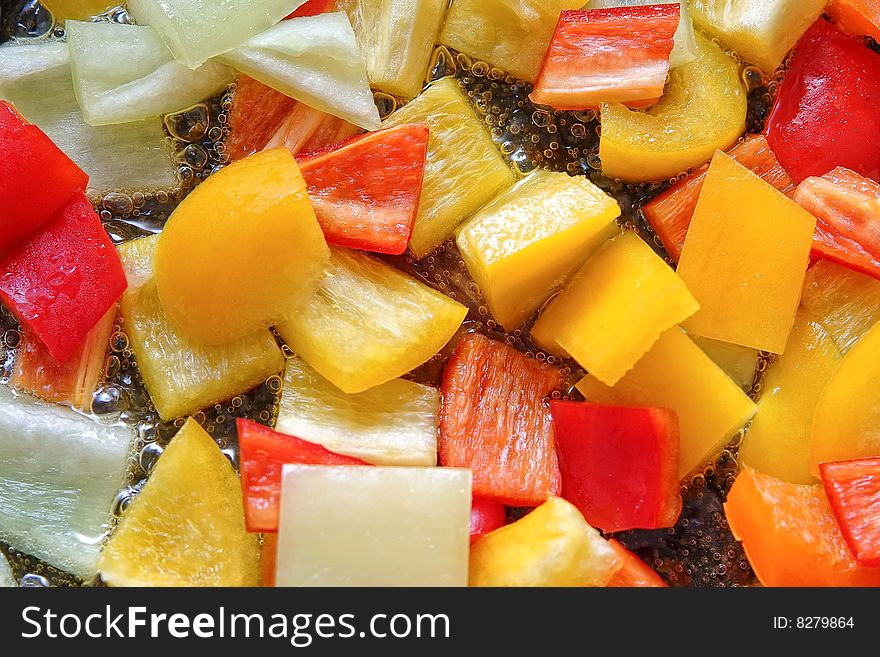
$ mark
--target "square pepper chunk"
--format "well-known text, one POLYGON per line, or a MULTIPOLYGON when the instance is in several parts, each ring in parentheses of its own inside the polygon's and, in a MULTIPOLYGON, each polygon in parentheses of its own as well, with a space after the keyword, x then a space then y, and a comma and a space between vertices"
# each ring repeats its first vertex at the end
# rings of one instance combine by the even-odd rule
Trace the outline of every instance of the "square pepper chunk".
POLYGON ((560 355, 569 355, 600 380, 613 386, 651 347, 664 331, 684 320, 698 310, 699 306, 679 276, 634 232, 628 232, 602 246, 584 265, 573 280, 542 314, 532 331, 532 336, 541 347, 560 355))
POLYGON ((555 287, 561 284, 606 240, 619 231, 614 220, 621 214, 617 202, 585 178, 540 169, 488 204, 461 228, 457 237, 457 244, 468 269, 484 296, 496 320, 508 330, 514 330, 529 318, 551 295, 555 287))
POLYGON ((683 324, 687 332, 778 354, 783 352, 793 324, 809 259, 816 219, 772 186, 725 154, 717 152, 710 166, 687 236, 677 271, 699 303, 701 309, 683 324))

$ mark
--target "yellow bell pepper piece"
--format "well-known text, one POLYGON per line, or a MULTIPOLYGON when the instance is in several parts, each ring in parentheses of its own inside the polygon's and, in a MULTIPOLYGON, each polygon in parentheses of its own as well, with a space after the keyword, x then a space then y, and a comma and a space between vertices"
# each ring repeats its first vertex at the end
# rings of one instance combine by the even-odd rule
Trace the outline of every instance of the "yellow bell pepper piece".
POLYGON ((810 468, 813 475, 818 477, 818 464, 824 461, 835 461, 880 456, 880 400, 875 392, 880 381, 880 324, 876 324, 845 356, 824 390, 817 404, 812 429, 810 461, 810 468))
POLYGON ((699 336, 691 335, 691 339, 735 382, 746 391, 750 390, 754 382, 760 352, 757 350, 699 336))
POLYGON ((420 259, 449 237, 458 225, 496 195, 514 182, 514 173, 505 161, 454 78, 444 78, 434 83, 417 97, 390 116, 384 123, 385 127, 421 122, 427 124, 429 129, 429 140, 419 207, 410 243, 410 251, 420 259))
POLYGON ((678 415, 680 432, 680 457, 679 472, 682 478, 704 463, 721 449, 753 416, 756 406, 737 385, 677 326, 662 335, 649 352, 613 387, 608 387, 589 374, 576 385, 587 401, 634 406, 654 406, 671 408, 678 415))
POLYGON ((495 319, 508 330, 514 330, 528 319, 603 242, 619 231, 614 220, 621 214, 617 202, 585 178, 539 169, 483 208, 458 231, 457 243, 465 264, 484 296, 495 319))
POLYGON ((41 0, 41 4, 50 11, 57 24, 62 25, 67 20, 87 20, 121 4, 120 2, 112 0, 41 0))
POLYGON ((604 244, 583 266, 572 281, 542 314, 532 330, 532 336, 539 345, 552 353, 570 356, 602 382, 614 386, 652 346, 663 332, 697 312, 699 306, 677 274, 634 232, 630 231, 604 244))
POLYGON ((330 269, 313 298, 304 306, 294 311, 289 319, 276 326, 290 347, 316 371, 344 392, 354 394, 380 385, 407 373, 433 357, 454 336, 468 312, 465 306, 392 267, 365 254, 345 249, 332 248, 330 269))
POLYGON ((471 546, 469 586, 545 587, 605 586, 622 566, 622 562, 611 544, 586 522, 581 513, 570 503, 558 497, 550 497, 547 501, 518 521, 489 533, 471 546))
POLYGON ((763 473, 788 482, 806 484, 816 483, 809 466, 810 440, 813 417, 819 397, 839 364, 841 354, 825 327, 818 323, 803 306, 797 314, 794 327, 785 352, 769 369, 765 377, 756 415, 739 450, 740 462, 763 473))
POLYGON ((719 151, 710 165, 679 261, 678 272, 700 304, 700 310, 682 325, 691 333, 778 354, 784 351, 798 305, 809 259, 816 219, 811 214, 727 155, 719 151))
POLYGON ((228 459, 200 425, 190 417, 171 441, 158 461, 146 484, 123 515, 103 550, 99 562, 99 570, 104 581, 113 586, 257 586, 259 582, 259 535, 246 531, 240 480, 228 459))
POLYGON ((160 302, 153 273, 153 260, 159 236, 155 235, 123 243, 118 249, 128 281, 128 287, 121 300, 121 311, 126 332, 136 359, 141 377, 153 403, 162 419, 169 420, 190 414, 249 390, 284 368, 284 357, 271 333, 266 329, 260 329, 241 339, 220 346, 206 346, 185 336, 168 318, 160 302))
POLYGON ((716 149, 727 150, 745 132, 746 96, 741 80, 739 64, 701 34, 696 33, 697 59, 670 71, 664 94, 658 103, 646 111, 631 110, 619 104, 601 106, 600 156, 604 175, 629 181, 665 180, 709 161, 716 149))

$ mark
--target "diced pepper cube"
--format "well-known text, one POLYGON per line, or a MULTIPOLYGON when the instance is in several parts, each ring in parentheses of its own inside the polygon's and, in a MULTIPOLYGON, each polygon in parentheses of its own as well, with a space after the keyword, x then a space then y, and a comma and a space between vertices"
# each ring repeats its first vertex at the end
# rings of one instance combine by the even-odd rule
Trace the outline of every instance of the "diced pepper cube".
POLYGON ((356 457, 377 465, 436 466, 440 399, 438 389, 401 379, 394 379, 375 387, 356 394, 346 394, 315 371, 299 358, 288 358, 275 426, 277 430, 321 445, 335 452, 356 457))
POLYGON ((475 494, 513 506, 537 505, 559 492, 559 474, 553 435, 552 420, 543 400, 562 383, 562 375, 555 367, 528 357, 508 345, 474 333, 462 339, 445 368, 443 382, 439 448, 441 465, 472 468, 475 494))
POLYGON ((204 429, 190 417, 173 438, 157 462, 147 482, 120 519, 101 554, 99 568, 103 580, 112 586, 257 586, 259 582, 259 537, 246 531, 240 481, 230 462, 204 429))
POLYGON ((348 14, 365 57, 367 69, 372 87, 387 93, 407 100, 416 96, 421 90, 428 72, 429 63, 448 4, 448 0, 397 0, 390 2, 383 0, 340 0, 340 7, 348 14))
POLYGON ((440 36, 440 42, 455 49, 494 65, 523 80, 534 81, 540 69, 541 62, 551 38, 561 11, 581 8, 584 0, 453 0, 440 36))
POLYGON ((684 320, 698 310, 699 306, 679 276, 636 234, 630 231, 604 245, 590 258, 560 295, 545 309, 532 330, 532 336, 540 346, 556 354, 568 354, 597 378, 608 385, 615 385, 653 345, 663 332, 684 320))
POLYGON ((0 255, 22 239, 34 233, 64 206, 76 191, 85 191, 89 177, 54 144, 50 138, 36 126, 29 123, 7 101, 0 101, 0 255))
POLYGON ((798 305, 811 247, 815 218, 766 182, 728 156, 719 152, 712 161, 687 236, 677 271, 699 303, 701 309, 682 325, 691 333, 779 354, 784 351, 798 305))
POLYGON ((282 467, 287 464, 368 466, 363 460, 335 453, 315 443, 274 431, 270 428, 250 420, 240 418, 235 422, 240 450, 240 469, 245 508, 244 513, 248 531, 269 533, 277 532, 280 513, 282 478, 282 467))
POLYGON ((679 25, 680 6, 672 3, 603 9, 562 11, 530 98, 534 103, 567 110, 598 109, 601 102, 619 102, 631 107, 645 107, 655 103, 662 95, 669 68, 674 36, 679 25))
POLYGON ((588 401, 635 406, 668 407, 678 415, 680 429, 679 474, 683 478, 720 450, 755 414, 755 405, 735 383, 679 328, 675 327, 664 333, 647 354, 613 387, 606 386, 589 374, 576 385, 588 401))
POLYGON ((812 428, 810 467, 812 474, 819 475, 818 464, 827 461, 837 461, 869 457, 880 456, 880 399, 871 392, 880 378, 880 324, 875 324, 855 346, 846 354, 829 380, 817 403, 812 428))
POLYGON ((880 567, 880 457, 864 459, 824 463, 820 464, 820 471, 824 488, 843 535, 860 565, 868 567, 880 567))
POLYGON ((561 587, 606 586, 622 566, 622 559, 608 541, 586 522, 576 507, 560 498, 552 497, 524 517, 483 537, 472 546, 470 558, 470 585, 496 587, 561 587))
POLYGON ((287 465, 283 473, 281 516, 278 540, 276 582, 277 586, 464 586, 467 582, 470 507, 471 501, 470 472, 464 469, 287 465))
POLYGON ((465 264, 483 294, 495 319, 509 331, 523 324, 582 263, 605 241, 619 231, 614 220, 621 214, 617 202, 585 178, 541 170, 532 174, 485 206, 458 231, 457 243, 465 264))
POLYGON ((81 192, 76 194, 46 223, 38 234, 18 244, 0 257, 0 298, 26 328, 42 342, 56 362, 63 363, 84 343, 89 333, 115 303, 126 287, 125 275, 116 250, 88 199, 81 192))
POLYGON ((747 61, 758 66, 768 73, 777 70, 785 56, 807 29, 821 14, 828 0, 798 0, 794 2, 787 0, 690 0, 690 12, 696 26, 718 39, 747 61))
POLYGON ((361 392, 401 376, 429 360, 453 337, 467 314, 467 307, 390 266, 361 253, 332 247, 330 271, 325 276, 318 291, 306 305, 293 311, 291 316, 277 327, 283 338, 311 367, 343 391, 350 394, 361 392))
POLYGON ((118 248, 130 287, 122 297, 121 310, 125 329, 137 362, 140 375, 160 416, 167 420, 192 414, 217 402, 223 401, 254 387, 284 367, 284 357, 274 338, 268 330, 262 329, 236 341, 218 346, 206 346, 185 336, 168 318, 160 302, 153 273, 153 260, 159 235, 123 243, 118 248))
POLYGON ((807 271, 802 297, 802 305, 810 312, 812 316, 826 328, 842 353, 848 352, 880 318, 880 281, 828 261, 820 260, 807 271))
POLYGON ((656 529, 674 525, 682 509, 678 475, 679 457, 678 419, 670 409, 616 406, 552 400, 551 405, 562 484, 562 497, 575 505, 591 525, 609 533, 633 529, 656 529))
POLYGON ((385 126, 396 126, 408 123, 426 123, 429 129, 429 142, 419 209, 410 245, 410 249, 416 257, 422 257, 451 235, 457 226, 498 193, 513 183, 514 175, 454 79, 444 78, 434 83, 415 99, 393 114, 385 122, 385 126))
POLYGON ((865 568, 858 564, 846 544, 826 498, 819 485, 807 485, 784 482, 747 468, 740 473, 729 493, 724 507, 727 520, 734 535, 742 544, 751 566, 762 584, 769 587, 840 586, 880 586, 880 568, 865 568))
POLYGON ((768 370, 763 381, 763 391, 758 401, 758 410, 739 450, 740 461, 747 466, 784 481, 807 484, 816 483, 810 472, 810 441, 812 424, 818 400, 841 359, 841 353, 825 328, 802 307, 796 317, 794 327, 786 351, 768 370))
MULTIPOLYGON (((709 165, 707 163, 642 207, 644 215, 661 240, 668 255, 677 263, 700 195, 709 165)), ((748 134, 726 153, 787 196, 792 197, 796 187, 771 150, 764 135, 748 134)))

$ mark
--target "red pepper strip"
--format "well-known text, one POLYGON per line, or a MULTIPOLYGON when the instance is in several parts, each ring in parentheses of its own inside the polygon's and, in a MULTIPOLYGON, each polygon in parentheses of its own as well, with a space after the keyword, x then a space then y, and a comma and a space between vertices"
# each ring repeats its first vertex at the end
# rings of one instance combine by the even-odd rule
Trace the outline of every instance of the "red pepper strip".
POLYGON ((285 18, 285 20, 298 17, 305 17, 318 15, 332 10, 335 4, 335 0, 308 0, 304 4, 285 18))
POLYGON ((334 148, 318 153, 298 157, 298 162, 309 189, 309 196, 328 243, 374 252, 399 255, 405 251, 409 242, 418 209, 428 144, 428 127, 424 124, 407 124, 355 137, 334 148))
POLYGON ((475 497, 472 501, 470 524, 470 539, 471 543, 483 536, 505 525, 506 523, 506 509, 504 505, 493 500, 479 497, 475 497))
POLYGON ((830 260, 875 278, 880 278, 880 184, 845 168, 840 167, 820 177, 809 177, 798 186, 794 199, 817 218, 813 247, 813 256, 830 260))
POLYGON ((588 523, 605 531, 612 532, 634 529, 653 529, 673 526, 681 511, 682 503, 678 479, 678 461, 679 441, 677 416, 670 409, 627 407, 552 400, 550 404, 556 436, 562 484, 562 496, 580 509, 588 523))
POLYGON ((285 464, 326 465, 353 465, 362 466, 370 465, 359 459, 330 451, 320 445, 277 432, 256 422, 239 418, 236 422, 240 451, 240 466, 245 508, 245 519, 248 532, 277 532, 278 528, 282 477, 282 469, 285 464))
POLYGON ((588 10, 568 10, 562 12, 545 56, 530 99, 535 103, 563 110, 597 109, 602 102, 619 102, 631 107, 644 107, 654 104, 662 95, 669 68, 669 59, 680 17, 680 6, 676 3, 588 10))
POLYGON ((237 76, 235 90, 228 113, 227 124, 229 128, 229 135, 225 147, 225 152, 232 161, 236 161, 263 149, 297 104, 295 100, 248 76, 241 74, 237 76))
POLYGON ((506 344, 472 332, 460 341, 446 366, 443 379, 439 450, 441 465, 469 468, 473 471, 473 492, 475 496, 491 499, 510 506, 537 506, 559 491, 559 474, 550 415, 543 403, 545 398, 563 383, 562 375, 555 367, 528 357, 506 344))
POLYGON ((126 278, 117 252, 90 203, 84 195, 78 193, 51 219, 36 236, 14 247, 0 259, 0 299, 27 329, 40 340, 57 363, 64 363, 85 341, 89 333, 116 302, 127 286, 126 278))
POLYGON ((859 565, 867 567, 880 567, 880 457, 862 459, 820 464, 819 468, 824 488, 827 495, 834 515, 845 539, 859 565))
POLYGON ((617 572, 609 583, 608 587, 664 587, 668 586, 661 577, 638 557, 613 538, 609 540, 611 546, 617 553, 624 566, 617 572))
POLYGON ((845 32, 853 36, 868 36, 880 41, 880 4, 875 0, 832 0, 826 8, 826 12, 838 27, 845 32))
POLYGON ((4 253, 15 244, 33 234, 65 204, 75 192, 86 190, 89 177, 53 143, 50 138, 36 126, 28 123, 7 101, 0 101, 0 254, 4 253))
MULTIPOLYGON (((646 218, 661 240, 669 256, 677 262, 680 256, 688 229, 693 216, 708 168, 707 163, 643 206, 642 210, 646 218)), ((730 156, 780 191, 789 196, 794 193, 795 185, 770 149, 765 137, 761 135, 750 134, 728 151, 730 156)))
POLYGON ((880 180, 880 117, 876 111, 880 100, 880 55, 865 47, 862 42, 839 31, 828 21, 820 18, 806 33, 796 47, 790 66, 779 88, 775 103, 768 118, 765 132, 770 146, 791 177, 798 183, 810 176, 822 175, 841 165, 875 180, 880 180))

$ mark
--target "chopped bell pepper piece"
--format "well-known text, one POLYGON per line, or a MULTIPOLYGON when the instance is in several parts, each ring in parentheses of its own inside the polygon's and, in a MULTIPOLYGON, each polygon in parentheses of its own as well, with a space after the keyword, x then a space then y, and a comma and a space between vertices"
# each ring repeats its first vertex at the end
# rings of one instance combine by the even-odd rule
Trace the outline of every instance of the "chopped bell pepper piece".
POLYGON ((472 500, 470 524, 470 541, 473 543, 483 536, 505 525, 506 523, 506 509, 504 505, 496 501, 481 497, 477 497, 472 500))
POLYGON ((818 464, 827 461, 837 461, 868 457, 880 456, 880 399, 871 393, 880 377, 880 323, 876 325, 846 354, 827 384, 817 404, 812 429, 810 464, 812 474, 819 475, 818 464))
POLYGON ((686 476, 720 450, 755 414, 755 405, 737 385, 678 327, 674 327, 661 336, 655 344, 615 386, 607 387, 589 374, 576 385, 587 401, 634 406, 666 407, 674 411, 679 419, 680 441, 679 477, 686 476))
POLYGON ((508 587, 561 587, 606 586, 622 566, 622 558, 609 542, 587 523, 575 506, 558 497, 551 497, 522 519, 489 533, 471 546, 469 586, 508 587))
POLYGON ((880 184, 845 168, 839 167, 821 177, 809 177, 802 181, 795 192, 794 200, 817 218, 816 232, 814 236, 813 252, 816 257, 824 258, 876 278, 880 278, 880 184))
POLYGON ((0 257, 0 298, 27 329, 40 340, 57 363, 64 363, 85 341, 89 333, 115 303, 126 288, 126 278, 118 255, 91 204, 82 193, 77 193, 48 221, 36 236, 19 244, 0 257))
POLYGON ((277 532, 281 499, 282 469, 285 464, 365 466, 369 464, 362 460, 330 451, 318 444, 306 441, 294 436, 277 432, 268 427, 250 420, 239 418, 236 422, 240 451, 241 484, 244 496, 244 511, 248 532, 277 532))
POLYGON ((841 360, 841 353, 826 329, 802 306, 798 312, 786 351, 766 372, 756 415, 739 449, 740 463, 787 482, 811 484, 816 481, 810 472, 810 441, 812 424, 818 400, 841 360))
POLYGON ((831 0, 825 10, 828 15, 841 30, 853 36, 869 36, 880 41, 880 5, 874 0, 831 0))
MULTIPOLYGON (((706 164, 693 172, 642 207, 644 215, 660 239, 668 255, 677 262, 680 258, 682 248, 710 165, 706 164)), ((735 160, 783 193, 791 198, 796 187, 771 150, 764 135, 748 134, 726 153, 735 160)))
POLYGON ((690 0, 689 9, 695 25, 714 38, 718 38, 726 47, 733 50, 746 61, 754 64, 770 74, 778 68, 789 51, 809 27, 821 14, 828 0, 724 0, 690 0))
POLYGON ((607 242, 588 260, 561 294, 545 309, 532 329, 532 336, 538 344, 552 353, 570 356, 597 378, 607 385, 613 385, 624 376, 651 347, 663 332, 694 314, 700 308, 679 276, 635 232, 629 231, 607 242))
POLYGON ((514 330, 528 320, 601 244, 620 231, 615 220, 621 213, 615 200, 583 177, 573 177, 563 173, 540 170, 531 174, 483 208, 458 230, 457 243, 464 262, 486 300, 494 318, 508 330, 514 330))
POLYGON ((239 74, 235 81, 235 88, 227 117, 229 132, 224 151, 232 162, 262 150, 279 129, 286 118, 298 104, 294 99, 244 74, 239 74))
POLYGON ((830 261, 820 260, 807 271, 802 297, 802 304, 828 331, 842 353, 848 352, 880 319, 880 281, 840 266, 830 261))
POLYGON ((682 509, 678 475, 679 455, 678 419, 672 410, 661 408, 627 407, 560 401, 550 401, 562 483, 562 497, 575 505, 591 525, 609 533, 633 529, 657 529, 674 525, 682 509))
POLYGON ((376 465, 436 466, 437 460, 437 431, 440 407, 439 390, 404 379, 395 379, 356 394, 347 394, 319 374, 298 357, 291 357, 287 361, 275 426, 276 430, 323 446, 331 451, 359 458, 376 465))
POLYGON ((162 453, 144 486, 121 517, 104 547, 99 560, 99 568, 103 581, 112 586, 196 586, 258 586, 260 571, 259 536, 246 531, 240 481, 231 463, 206 431, 190 417, 162 453))
POLYGON ((309 197, 328 243, 379 253, 401 254, 406 250, 417 214, 422 186, 429 135, 426 124, 406 124, 353 138, 324 153, 300 156, 297 161, 308 186, 309 197))
POLYGON ((610 544, 622 561, 622 567, 608 583, 607 587, 625 587, 629 588, 638 587, 669 587, 663 579, 637 556, 628 550, 619 542, 613 539, 609 539, 610 544))
POLYGON ((466 54, 501 68, 514 76, 527 81, 534 81, 540 70, 541 62, 551 38, 561 11, 578 9, 584 4, 583 0, 453 0, 449 9, 439 38, 440 42, 466 54))
POLYGON ((874 146, 880 141, 880 123, 876 119, 876 108, 880 92, 880 55, 865 47, 860 41, 842 33, 827 21, 819 19, 807 32, 796 47, 792 61, 778 91, 775 103, 767 120, 765 131, 768 142, 782 165, 797 183, 810 176, 820 176, 840 166, 880 181, 880 150, 874 146))
POLYGON ((40 128, 27 122, 10 103, 0 100, 0 256, 21 240, 33 234, 64 206, 76 191, 85 191, 89 177, 69 158, 64 154, 40 128))
POLYGON ((283 471, 281 514, 278 538, 276 581, 278 586, 464 586, 467 582, 470 507, 471 501, 470 472, 464 469, 444 468, 369 467, 286 465, 283 471))
POLYGON ((600 157, 604 176, 629 181, 657 181, 672 178, 709 160, 717 149, 729 149, 745 131, 747 104, 738 62, 705 37, 696 33, 697 59, 671 70, 663 96, 657 104, 645 111, 637 111, 618 104, 602 104, 601 111, 600 157))
POLYGON ((728 495, 724 508, 728 523, 735 537, 741 541, 749 561, 762 585, 771 587, 834 586, 880 586, 880 568, 866 568, 857 563, 844 540, 821 486, 788 483, 746 468, 738 476, 728 495))
POLYGON ((742 389, 747 392, 752 388, 754 382, 760 354, 758 350, 691 334, 690 338, 742 389))
POLYGON ((618 102, 631 107, 644 107, 654 104, 662 94, 669 68, 669 59, 674 44, 673 37, 679 25, 680 7, 676 4, 659 4, 630 7, 565 11, 561 14, 530 98, 534 103, 564 110, 598 109, 601 102, 618 102))
POLYGON ((683 323, 683 327, 691 333, 778 354, 784 351, 798 305, 811 247, 815 218, 766 182, 725 154, 718 152, 710 165, 687 236, 677 271, 701 306, 700 310, 683 323))
POLYGON ((50 11, 57 24, 63 24, 67 20, 85 20, 98 15, 118 5, 114 0, 46 0, 40 2, 44 7, 50 11))
POLYGON ((193 190, 173 212, 160 235, 155 256, 155 279, 162 305, 169 318, 193 339, 208 345, 217 345, 236 340, 283 319, 293 307, 308 301, 317 288, 329 260, 329 251, 308 196, 306 183, 293 156, 283 149, 274 149, 248 157, 224 168, 193 190))
POLYGON ((880 457, 866 459, 821 463, 819 467, 823 485, 833 512, 843 535, 859 564, 868 567, 880 567, 880 457))
POLYGON ((439 447, 440 463, 445 466, 472 468, 474 494, 513 506, 537 505, 559 492, 559 474, 550 413, 543 400, 562 383, 562 375, 555 367, 530 358, 504 343, 493 340, 473 332, 462 339, 445 368, 443 380, 439 447))
POLYGON ((333 10, 336 0, 307 0, 302 5, 286 17, 286 20, 291 18, 313 16, 333 10))
POLYGON ((116 309, 115 304, 88 334, 82 346, 63 364, 57 364, 41 342, 27 331, 23 331, 17 350, 11 383, 14 387, 25 390, 46 401, 69 405, 87 412, 91 412, 94 393, 105 371, 109 343, 116 319, 116 309))
POLYGON ((338 144, 361 132, 361 129, 345 120, 313 108, 303 102, 297 102, 267 143, 265 149, 284 147, 294 155, 319 151, 338 144))

